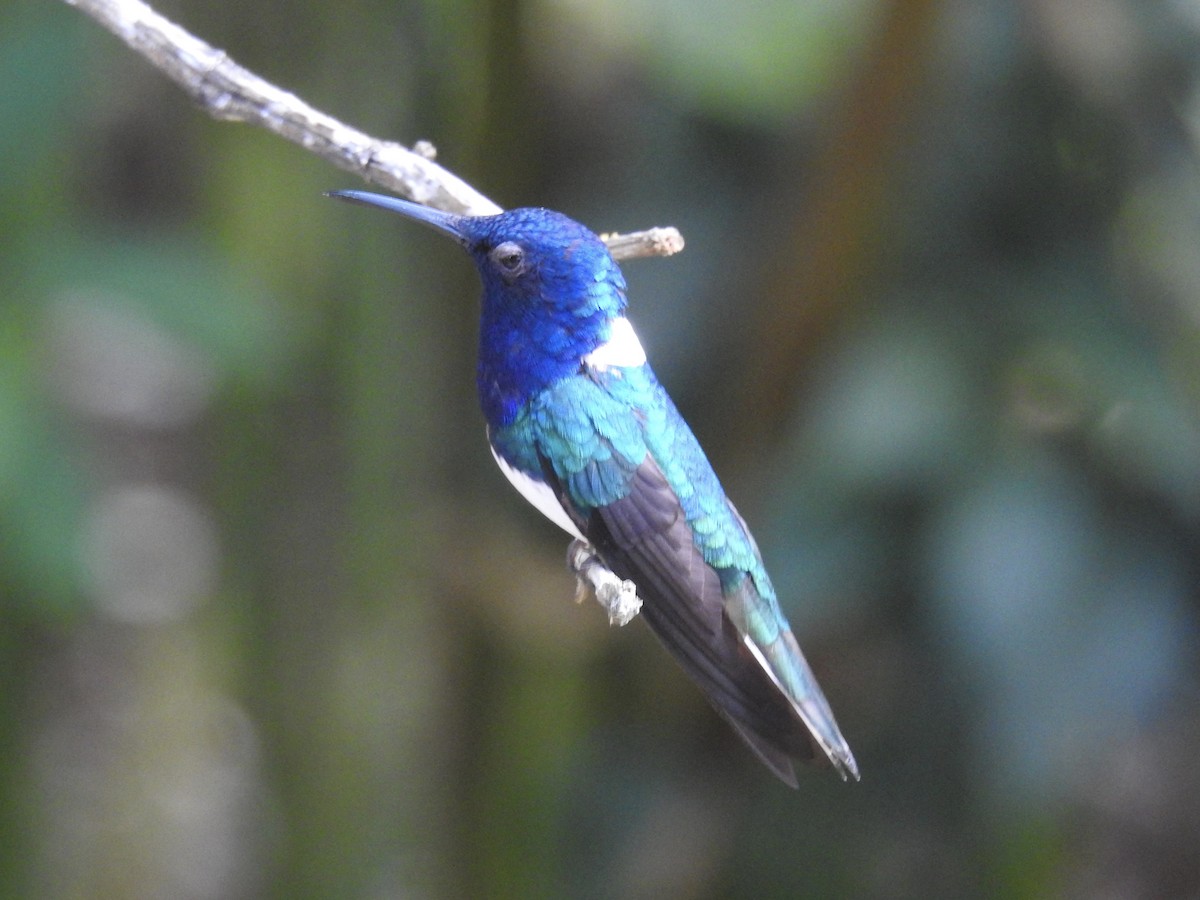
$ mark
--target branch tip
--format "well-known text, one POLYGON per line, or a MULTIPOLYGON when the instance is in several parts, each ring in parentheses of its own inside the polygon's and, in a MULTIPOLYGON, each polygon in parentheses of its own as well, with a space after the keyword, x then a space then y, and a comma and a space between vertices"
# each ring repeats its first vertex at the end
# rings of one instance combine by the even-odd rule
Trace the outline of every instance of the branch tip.
MULTIPOLYGON (((65 0, 97 21, 184 89, 210 116, 221 121, 243 122, 261 127, 374 184, 418 202, 455 214, 490 215, 502 211, 498 205, 434 161, 437 149, 427 140, 416 141, 411 150, 397 143, 376 139, 331 117, 237 64, 222 49, 214 48, 162 16, 141 0, 65 0)), ((683 248, 683 239, 674 228, 658 229, 605 238, 615 259, 671 255, 683 248)))

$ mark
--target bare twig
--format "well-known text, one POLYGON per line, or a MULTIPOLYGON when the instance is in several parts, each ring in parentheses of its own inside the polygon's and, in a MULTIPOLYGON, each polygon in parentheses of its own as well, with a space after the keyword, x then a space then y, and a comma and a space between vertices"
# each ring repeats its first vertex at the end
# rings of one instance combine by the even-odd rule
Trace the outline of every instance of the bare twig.
MULTIPOLYGON (((65 0, 93 18, 181 86, 213 118, 258 125, 367 180, 419 202, 454 213, 485 215, 501 212, 501 207, 432 160, 432 148, 422 141, 411 150, 395 142, 377 140, 321 112, 235 63, 222 51, 203 42, 138 0, 65 0)), ((660 228, 623 235, 609 235, 604 238, 617 259, 672 254, 683 248, 683 238, 675 228, 660 228)))
POLYGON ((623 234, 615 233, 606 233, 601 236, 615 259, 622 259, 652 256, 668 256, 680 252, 684 247, 684 240, 681 233, 675 227, 658 227, 645 230, 623 234))

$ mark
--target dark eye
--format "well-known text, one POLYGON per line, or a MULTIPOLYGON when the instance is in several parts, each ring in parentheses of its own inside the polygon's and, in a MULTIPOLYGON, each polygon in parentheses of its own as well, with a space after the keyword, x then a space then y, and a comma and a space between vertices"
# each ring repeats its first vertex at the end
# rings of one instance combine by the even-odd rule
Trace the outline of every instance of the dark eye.
POLYGON ((525 269, 525 256, 523 248, 515 242, 503 242, 490 251, 490 258, 500 269, 503 275, 508 278, 513 278, 523 273, 525 269))

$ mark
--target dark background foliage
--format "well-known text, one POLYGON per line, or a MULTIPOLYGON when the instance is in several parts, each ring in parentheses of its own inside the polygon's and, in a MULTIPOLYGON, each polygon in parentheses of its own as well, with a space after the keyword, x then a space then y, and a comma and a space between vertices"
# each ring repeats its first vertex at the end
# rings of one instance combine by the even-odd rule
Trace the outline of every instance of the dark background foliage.
POLYGON ((48 897, 1185 897, 1200 893, 1196 555, 1200 506, 1200 174, 1197 169, 1199 11, 1195 4, 1109 0, 770 2, 759 4, 525 0, 173 3, 161 10, 257 72, 371 134, 438 145, 442 162, 505 206, 550 205, 602 231, 677 224, 689 242, 680 257, 627 263, 633 316, 651 357, 755 531, 787 609, 861 762, 861 785, 805 770, 797 793, 776 784, 716 718, 639 623, 612 631, 594 605, 574 606, 562 536, 513 495, 490 461, 472 388, 477 284, 457 249, 414 226, 320 196, 354 180, 269 135, 207 119, 158 74, 66 4, 19 0, 0 9, 0 873, 6 895, 48 897))

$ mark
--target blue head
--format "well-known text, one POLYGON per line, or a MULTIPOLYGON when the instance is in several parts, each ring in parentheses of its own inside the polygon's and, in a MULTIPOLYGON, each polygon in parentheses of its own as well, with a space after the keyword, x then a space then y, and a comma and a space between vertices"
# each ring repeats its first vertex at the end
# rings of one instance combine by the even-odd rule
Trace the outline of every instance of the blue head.
POLYGON ((337 191, 333 196, 394 211, 430 226, 454 238, 472 256, 484 285, 477 380, 484 415, 494 428, 510 424, 523 404, 542 390, 579 370, 582 359, 609 338, 611 321, 624 313, 626 282, 603 242, 593 232, 562 214, 544 209, 522 208, 491 216, 457 216, 397 198, 357 191, 337 191))

